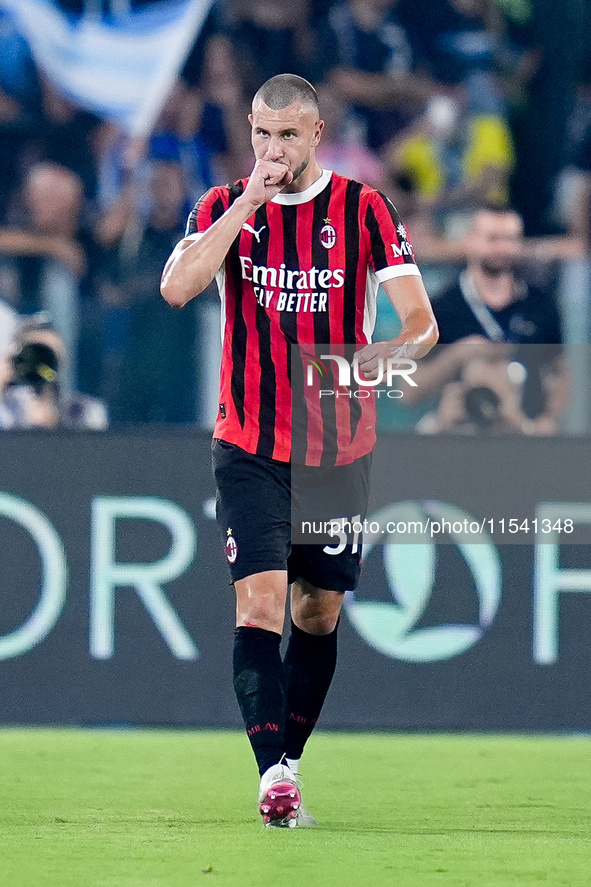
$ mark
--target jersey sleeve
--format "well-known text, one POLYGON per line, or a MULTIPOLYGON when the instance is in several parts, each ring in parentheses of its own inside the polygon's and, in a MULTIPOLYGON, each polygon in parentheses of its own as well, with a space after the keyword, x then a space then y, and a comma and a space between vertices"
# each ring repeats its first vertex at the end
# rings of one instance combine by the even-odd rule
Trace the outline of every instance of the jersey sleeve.
POLYGON ((190 213, 188 219, 185 234, 187 236, 203 233, 222 215, 228 205, 228 189, 217 186, 210 189, 201 196, 190 213))
POLYGON ((379 282, 398 277, 412 275, 421 276, 417 266, 412 245, 408 237, 407 231, 393 203, 380 192, 368 189, 367 199, 362 220, 369 249, 371 266, 379 282))

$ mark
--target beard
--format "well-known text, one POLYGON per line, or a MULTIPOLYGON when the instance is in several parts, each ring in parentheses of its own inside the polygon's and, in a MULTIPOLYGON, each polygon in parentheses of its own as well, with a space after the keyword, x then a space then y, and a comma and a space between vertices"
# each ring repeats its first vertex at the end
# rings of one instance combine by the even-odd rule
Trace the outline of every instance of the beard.
POLYGON ((491 261, 483 258, 479 263, 480 271, 486 276, 492 279, 495 279, 508 274, 515 274, 518 269, 518 263, 513 259, 500 259, 496 261, 491 261))
POLYGON ((309 154, 296 169, 293 173, 293 177, 292 184, 298 179, 305 170, 309 164, 310 158, 309 154))

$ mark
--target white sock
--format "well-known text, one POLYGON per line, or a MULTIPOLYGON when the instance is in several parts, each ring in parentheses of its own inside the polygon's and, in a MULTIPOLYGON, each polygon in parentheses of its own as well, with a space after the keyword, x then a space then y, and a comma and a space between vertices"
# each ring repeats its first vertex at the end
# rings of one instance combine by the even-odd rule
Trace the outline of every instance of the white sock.
POLYGON ((297 776, 299 775, 299 771, 300 759, 290 759, 286 757, 285 760, 286 763, 292 772, 297 776))

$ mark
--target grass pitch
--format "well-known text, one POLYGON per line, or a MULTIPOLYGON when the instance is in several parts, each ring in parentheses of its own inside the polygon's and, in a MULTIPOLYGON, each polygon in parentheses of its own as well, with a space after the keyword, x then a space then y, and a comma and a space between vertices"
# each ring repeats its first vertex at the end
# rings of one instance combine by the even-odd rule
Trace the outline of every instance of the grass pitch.
POLYGON ((0 729, 0 886, 15 887, 256 887, 285 884, 308 887, 432 887, 510 887, 591 885, 591 795, 590 740, 585 738, 316 733, 311 740, 304 759, 304 800, 319 821, 316 830, 264 830, 256 811, 257 774, 246 737, 235 732, 143 730, 0 729))

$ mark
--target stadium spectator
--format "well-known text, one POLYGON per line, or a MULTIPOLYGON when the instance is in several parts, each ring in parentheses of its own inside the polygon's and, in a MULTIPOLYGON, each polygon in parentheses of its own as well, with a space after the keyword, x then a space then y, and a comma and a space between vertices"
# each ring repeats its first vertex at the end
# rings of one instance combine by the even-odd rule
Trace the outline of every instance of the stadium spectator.
POLYGON ((151 161, 148 183, 149 210, 146 217, 132 211, 112 251, 108 279, 103 288, 106 315, 107 341, 105 394, 113 422, 194 422, 196 413, 196 322, 195 305, 182 315, 174 311, 158 296, 160 274, 172 249, 182 235, 185 225, 187 191, 183 168, 180 163, 172 160, 151 161))
POLYGON ((591 60, 587 59, 581 79, 577 86, 576 93, 565 131, 563 146, 563 164, 554 181, 551 217, 560 230, 587 235, 580 231, 580 221, 578 217, 586 200, 586 173, 591 171, 584 168, 591 165, 590 137, 591 127, 591 60))
POLYGON ((279 3, 275 0, 229 0, 227 7, 227 29, 233 44, 241 79, 246 95, 252 95, 259 83, 278 73, 282 70, 289 69, 309 80, 318 81, 323 78, 335 60, 334 47, 323 21, 311 13, 317 5, 309 0, 291 0, 285 3, 279 3))
POLYGON ((41 113, 36 122, 36 127, 27 145, 24 160, 25 168, 35 163, 46 162, 65 167, 78 175, 82 182, 85 197, 91 199, 95 195, 97 183, 97 172, 92 146, 92 136, 101 121, 91 113, 75 106, 41 73, 39 77, 41 88, 41 113))
POLYGON ((472 104, 471 94, 464 85, 459 84, 433 96, 423 114, 384 149, 384 161, 389 179, 397 182, 406 181, 417 202, 417 209, 431 216, 439 230, 453 232, 456 225, 463 226, 467 213, 475 207, 486 203, 504 205, 508 204, 510 176, 514 165, 513 145, 508 124, 503 114, 481 111, 472 104))
POLYGON ((366 129, 367 143, 372 150, 379 151, 383 145, 408 125, 424 106, 432 92, 433 83, 415 72, 412 47, 405 29, 396 15, 397 0, 351 0, 334 7, 331 12, 330 21, 337 53, 336 63, 330 72, 329 79, 344 100, 352 104, 366 129))
POLYGON ((472 79, 478 81, 483 89, 491 86, 494 93, 498 92, 494 82, 499 78, 505 44, 504 19, 497 5, 489 0, 440 0, 435 4, 427 0, 401 0, 400 16, 404 23, 417 60, 417 66, 426 71, 440 84, 468 83, 472 79))
POLYGON ((105 405, 98 399, 73 391, 64 391, 60 384, 61 376, 71 357, 67 352, 63 339, 45 315, 39 314, 22 320, 17 330, 11 351, 5 364, 7 370, 1 383, 0 416, 0 427, 4 429, 29 428, 65 428, 79 430, 105 430, 108 425, 108 417, 105 405))
POLYGON ((568 169, 568 191, 563 196, 563 210, 565 223, 569 234, 579 240, 587 253, 591 253, 591 119, 585 129, 583 135, 579 137, 578 144, 573 149, 572 162, 568 169))
POLYGON ((529 21, 530 12, 525 3, 517 10, 517 4, 500 0, 441 0, 436 5, 424 0, 401 0, 401 16, 407 27, 420 64, 448 93, 462 87, 467 94, 467 101, 460 102, 474 114, 500 118, 511 131, 511 141, 516 141, 515 126, 522 120, 526 123, 530 84, 539 67, 541 55, 533 41, 529 21))
POLYGON ((537 45, 533 27, 533 3, 529 0, 491 0, 502 18, 502 35, 497 54, 497 59, 505 93, 511 109, 517 112, 527 105, 530 86, 540 67, 543 54, 541 48, 537 45))
POLYGON ((212 154, 212 172, 216 182, 232 180, 247 169, 250 156, 250 134, 247 120, 248 106, 243 83, 240 77, 235 49, 227 33, 218 33, 211 36, 204 46, 203 65, 199 85, 203 98, 202 131, 212 154))
POLYGON ((492 360, 501 355, 522 365, 525 374, 522 386, 521 409, 531 422, 530 433, 552 434, 557 432, 570 398, 571 376, 561 345, 562 339, 560 318, 554 300, 548 291, 531 284, 523 273, 523 222, 518 213, 509 208, 486 207, 476 210, 471 217, 471 226, 464 240, 467 263, 458 280, 432 301, 440 333, 440 343, 431 355, 419 363, 415 378, 417 385, 404 398, 415 403, 435 395, 439 396, 447 383, 461 379, 464 366, 475 359, 492 360), (507 345, 512 348, 507 356, 507 345))
POLYGON ((182 166, 187 187, 187 204, 189 200, 189 194, 201 193, 201 189, 213 182, 212 155, 222 152, 216 136, 211 137, 209 129, 215 132, 215 127, 208 127, 208 121, 203 122, 204 104, 199 90, 195 87, 189 87, 183 80, 178 80, 173 87, 147 141, 146 150, 146 161, 159 160, 177 162, 182 166))
POLYGON ((75 357, 64 373, 62 384, 67 391, 78 386, 89 393, 94 393, 100 361, 97 354, 99 325, 95 312, 94 291, 94 277, 100 258, 96 244, 84 217, 83 183, 77 173, 55 163, 44 162, 33 165, 26 174, 22 192, 22 202, 12 218, 12 224, 0 229, 0 253, 12 256, 12 271, 17 281, 17 303, 13 306, 22 314, 44 309, 49 312, 65 343, 67 352, 75 357))
POLYGON ((377 154, 369 149, 365 142, 364 134, 353 114, 350 106, 341 99, 336 89, 327 82, 319 86, 317 91, 323 112, 324 127, 322 140, 318 147, 317 153, 318 161, 323 168, 333 170, 347 177, 379 187, 383 184, 383 169, 381 161, 377 154))

